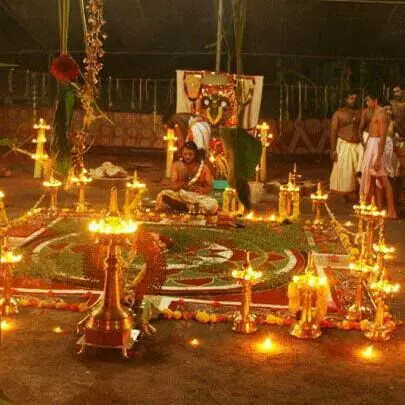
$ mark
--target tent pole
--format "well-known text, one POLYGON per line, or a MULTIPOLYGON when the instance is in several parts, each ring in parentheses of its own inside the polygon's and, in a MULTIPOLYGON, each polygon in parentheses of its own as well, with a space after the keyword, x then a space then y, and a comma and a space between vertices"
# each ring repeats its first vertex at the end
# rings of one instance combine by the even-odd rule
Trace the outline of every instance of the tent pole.
POLYGON ((223 7, 223 0, 218 0, 218 12, 217 27, 217 31, 216 52, 216 62, 215 69, 216 73, 219 73, 221 69, 221 57, 222 35, 222 29, 223 7))

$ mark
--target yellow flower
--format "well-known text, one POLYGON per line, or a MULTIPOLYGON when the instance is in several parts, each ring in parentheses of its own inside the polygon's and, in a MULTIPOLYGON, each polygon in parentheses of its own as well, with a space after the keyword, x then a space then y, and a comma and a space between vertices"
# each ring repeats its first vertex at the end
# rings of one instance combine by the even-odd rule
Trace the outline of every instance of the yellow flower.
POLYGON ((211 314, 210 317, 210 321, 211 323, 215 323, 217 322, 217 318, 216 314, 211 314))
POLYGON ((182 318, 182 314, 181 311, 177 310, 173 312, 173 318, 177 320, 181 319, 182 318))
POLYGON ((266 317, 266 323, 269 324, 276 324, 278 318, 272 314, 268 314, 266 317))
POLYGON ((359 255, 360 253, 359 249, 354 247, 355 248, 351 248, 349 251, 350 255, 355 256, 359 255))
POLYGON ((202 323, 208 323, 210 320, 210 315, 205 311, 197 311, 195 317, 196 320, 202 323))
POLYGON ((363 331, 367 330, 369 327, 369 321, 367 320, 364 320, 360 321, 360 329, 363 331))

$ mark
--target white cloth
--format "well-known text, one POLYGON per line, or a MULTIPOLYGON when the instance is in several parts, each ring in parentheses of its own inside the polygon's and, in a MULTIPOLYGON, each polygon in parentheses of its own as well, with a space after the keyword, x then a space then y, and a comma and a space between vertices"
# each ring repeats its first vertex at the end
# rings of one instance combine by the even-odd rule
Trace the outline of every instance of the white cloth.
POLYGON ((394 177, 398 176, 399 167, 399 163, 395 152, 394 151, 394 142, 392 138, 393 137, 387 137, 386 140, 385 148, 384 153, 382 159, 382 163, 384 166, 386 172, 389 177, 394 177))
POLYGON ((358 183, 356 173, 360 171, 361 163, 363 155, 363 146, 359 143, 350 143, 338 138, 336 150, 337 154, 337 161, 334 162, 332 172, 330 178, 330 189, 331 191, 343 194, 348 194, 355 191, 358 183))
POLYGON ((368 137, 364 154, 361 170, 362 173, 360 185, 360 198, 364 201, 369 193, 371 181, 371 177, 378 177, 387 176, 388 174, 386 165, 384 163, 387 159, 385 149, 382 158, 382 163, 380 169, 377 171, 373 168, 377 158, 379 145, 381 141, 381 137, 368 137))
POLYGON ((204 213, 213 214, 218 210, 218 204, 217 200, 209 196, 200 194, 193 192, 180 189, 179 191, 167 190, 162 190, 158 195, 156 201, 156 209, 160 210, 163 205, 163 197, 167 196, 168 197, 177 201, 184 203, 188 206, 194 204, 198 204, 204 213))
POLYGON ((191 116, 188 123, 189 131, 189 137, 191 135, 192 139, 187 139, 193 141, 197 146, 198 149, 203 149, 208 152, 209 148, 209 144, 211 135, 211 127, 209 123, 205 121, 201 121, 200 117, 195 117, 191 116))

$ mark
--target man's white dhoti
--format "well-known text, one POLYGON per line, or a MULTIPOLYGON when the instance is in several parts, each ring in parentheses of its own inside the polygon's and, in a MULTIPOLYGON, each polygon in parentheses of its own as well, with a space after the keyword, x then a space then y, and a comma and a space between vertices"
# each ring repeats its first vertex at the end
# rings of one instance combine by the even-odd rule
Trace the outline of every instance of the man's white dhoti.
POLYGON ((363 146, 359 143, 350 143, 338 138, 336 150, 337 154, 337 161, 334 162, 332 172, 330 178, 330 190, 337 193, 344 194, 348 194, 353 192, 356 190, 358 182, 356 176, 356 172, 360 172, 360 169, 363 156, 363 146))
POLYGON ((178 191, 168 190, 164 190, 159 193, 156 200, 156 206, 157 210, 161 209, 163 205, 163 197, 167 196, 171 199, 185 204, 188 206, 194 204, 198 204, 200 208, 205 213, 210 214, 214 214, 218 209, 218 204, 217 200, 211 197, 193 192, 181 189, 178 191))
POLYGON ((382 158, 380 168, 377 172, 374 168, 375 163, 377 159, 379 146, 381 139, 380 137, 369 137, 367 141, 366 148, 364 154, 361 171, 362 173, 360 185, 360 199, 364 201, 368 195, 370 190, 371 181, 371 177, 379 177, 388 175, 387 166, 385 163, 388 159, 386 155, 387 151, 385 148, 382 158))

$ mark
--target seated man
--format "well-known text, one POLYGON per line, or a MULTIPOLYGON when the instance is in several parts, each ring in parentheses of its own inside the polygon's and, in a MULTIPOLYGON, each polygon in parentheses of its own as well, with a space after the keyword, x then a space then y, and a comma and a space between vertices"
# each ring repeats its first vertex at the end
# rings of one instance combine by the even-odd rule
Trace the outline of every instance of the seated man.
POLYGON ((181 153, 182 159, 173 164, 171 178, 171 189, 161 191, 158 195, 156 201, 156 210, 162 210, 165 204, 173 209, 182 211, 187 210, 193 205, 197 205, 202 212, 210 214, 214 214, 218 210, 218 205, 217 201, 209 196, 212 190, 212 184, 213 178, 208 166, 206 166, 203 160, 200 161, 197 147, 194 142, 186 142, 183 147, 181 153))

